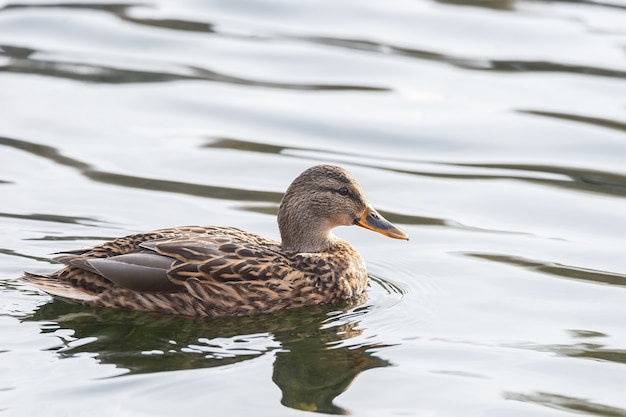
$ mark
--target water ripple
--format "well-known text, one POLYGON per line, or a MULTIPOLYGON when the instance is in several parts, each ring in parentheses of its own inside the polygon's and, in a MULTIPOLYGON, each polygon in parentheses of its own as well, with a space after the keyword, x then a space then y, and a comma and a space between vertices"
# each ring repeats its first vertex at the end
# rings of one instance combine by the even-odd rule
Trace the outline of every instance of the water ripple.
MULTIPOLYGON (((241 209, 268 214, 276 214, 277 204, 281 201, 283 193, 278 192, 216 186, 120 174, 96 170, 88 163, 62 155, 57 149, 50 146, 37 144, 32 142, 5 137, 0 137, 0 146, 6 146, 25 151, 52 161, 60 165, 76 168, 86 177, 97 182, 147 190, 176 193, 194 196, 237 201, 245 201, 274 203, 274 206, 246 206, 241 209)), ((450 225, 448 221, 435 218, 395 213, 381 210, 382 214, 390 220, 398 223, 420 225, 450 225)), ((240 144, 248 150, 253 146, 253 142, 237 141, 229 140, 228 142, 218 141, 216 146, 236 146, 240 144)), ((29 216, 38 220, 45 220, 54 221, 58 216, 53 218, 45 215, 26 215, 4 214, 5 217, 23 218, 29 216)), ((261 152, 271 152, 281 148, 270 145, 257 145, 261 152)), ((92 219, 72 218, 66 219, 59 217, 59 221, 67 222, 86 221, 96 221, 92 219)))
POLYGON ((561 395, 553 393, 537 391, 529 394, 512 392, 505 392, 504 396, 506 399, 542 405, 547 407, 565 411, 571 411, 590 415, 612 417, 622 417, 626 416, 626 410, 624 409, 603 404, 586 399, 561 395))
POLYGON ((598 284, 606 284, 618 287, 626 287, 626 275, 622 274, 579 267, 551 262, 547 262, 525 258, 517 256, 504 255, 489 253, 472 253, 466 252, 464 255, 485 260, 517 266, 527 269, 537 271, 555 276, 598 284))
POLYGON ((0 212, 0 217, 40 221, 60 223, 71 224, 78 224, 86 226, 95 226, 95 223, 101 224, 105 222, 96 219, 85 217, 58 215, 42 213, 23 214, 5 213, 0 212))
POLYGON ((611 195, 626 196, 626 176, 616 173, 584 168, 562 166, 519 164, 449 164, 456 166, 492 169, 513 170, 525 173, 541 173, 556 174, 564 176, 566 180, 561 180, 553 178, 540 178, 535 176, 507 175, 502 174, 490 176, 481 176, 480 179, 513 179, 559 187, 593 192, 611 195))
MULTIPOLYGON (((385 165, 379 163, 376 156, 353 152, 349 153, 311 148, 269 144, 233 138, 215 137, 203 147, 273 154, 311 159, 310 154, 302 155, 288 151, 314 152, 324 154, 318 159, 329 161, 336 157, 349 157, 349 164, 392 172, 429 177, 462 180, 494 180, 509 179, 565 188, 622 196, 626 194, 626 176, 612 172, 575 167, 544 165, 492 163, 488 164, 447 162, 443 161, 429 162, 406 158, 385 158, 385 165), (432 166, 443 167, 474 168, 486 169, 489 173, 466 172, 462 173, 437 170, 403 168, 399 166, 408 164, 423 165, 427 163, 432 166), (395 164, 388 166, 391 161, 395 164)), ((592 123, 615 129, 626 130, 626 125, 610 120, 568 115, 567 117, 580 122, 592 123)), ((414 224, 446 224, 450 222, 440 219, 433 219, 424 222, 414 224)), ((549 114, 557 118, 554 112, 549 114)), ((340 158, 335 161, 344 162, 340 158)), ((549 115, 546 111, 543 115, 549 115)))
POLYGON ((122 20, 136 24, 166 29, 194 32, 209 33, 214 33, 213 25, 209 23, 178 19, 166 18, 168 19, 160 19, 140 18, 132 17, 129 13, 129 9, 139 7, 150 7, 150 4, 134 3, 120 3, 98 4, 81 3, 23 4, 13 3, 0 8, 0 12, 5 10, 28 9, 59 9, 82 10, 89 10, 105 12, 122 20))
POLYGON ((359 319, 367 311, 346 303, 343 309, 337 305, 286 312, 266 316, 204 319, 154 315, 113 309, 93 309, 56 302, 42 306, 29 320, 46 325, 50 334, 63 337, 55 351, 61 357, 71 357, 83 354, 93 355, 99 362, 110 363, 134 373, 141 373, 227 366, 256 358, 272 352, 275 356, 272 380, 282 391, 282 404, 293 408, 312 410, 334 414, 345 414, 346 410, 334 404, 334 398, 346 390, 359 374, 369 369, 390 366, 389 362, 376 356, 373 349, 377 351, 386 347, 365 335, 359 319))
POLYGON ((612 129, 620 131, 626 131, 626 123, 614 120, 596 117, 593 117, 576 114, 536 110, 529 110, 518 110, 519 113, 529 114, 570 121, 587 124, 600 127, 612 129))
POLYGON ((90 169, 89 165, 81 161, 62 155, 56 148, 49 146, 23 140, 0 136, 0 146, 5 146, 24 151, 32 154, 52 161, 63 166, 67 166, 83 170, 90 169))
POLYGON ((298 39, 312 43, 379 54, 399 56, 415 59, 443 63, 459 68, 471 70, 510 73, 524 73, 547 72, 569 73, 580 75, 588 75, 621 79, 626 78, 626 71, 592 66, 569 64, 549 61, 515 60, 482 59, 470 57, 457 56, 421 49, 417 49, 397 46, 386 43, 367 40, 312 36, 307 37, 293 37, 298 39))
POLYGON ((247 86, 306 91, 358 91, 379 92, 390 91, 388 87, 338 84, 318 84, 286 83, 247 79, 228 75, 197 66, 179 66, 179 73, 150 70, 140 70, 122 69, 112 66, 89 64, 77 61, 64 60, 60 61, 31 58, 30 56, 43 51, 10 45, 0 45, 0 56, 6 56, 10 58, 7 64, 0 66, 0 72, 41 75, 78 81, 111 84, 141 83, 197 80, 247 86))

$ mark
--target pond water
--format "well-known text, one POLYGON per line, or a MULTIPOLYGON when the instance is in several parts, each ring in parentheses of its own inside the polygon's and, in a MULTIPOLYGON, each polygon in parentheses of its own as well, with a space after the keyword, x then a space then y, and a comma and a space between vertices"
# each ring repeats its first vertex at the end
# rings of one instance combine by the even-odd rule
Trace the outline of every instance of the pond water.
POLYGON ((0 2, 0 416, 82 416, 311 415, 312 411, 360 416, 626 416, 626 2, 622 0, 576 1, 505 0, 443 1, 246 1, 50 2, 44 1, 0 2), (232 225, 278 239, 275 215, 283 190, 299 172, 321 162, 344 166, 358 178, 373 205, 412 236, 409 242, 393 240, 355 227, 336 229, 361 252, 370 273, 369 299, 362 305, 337 305, 252 318, 195 319, 75 306, 56 301, 18 280, 23 270, 41 273, 57 270, 49 254, 84 247, 131 233, 184 224, 232 225))

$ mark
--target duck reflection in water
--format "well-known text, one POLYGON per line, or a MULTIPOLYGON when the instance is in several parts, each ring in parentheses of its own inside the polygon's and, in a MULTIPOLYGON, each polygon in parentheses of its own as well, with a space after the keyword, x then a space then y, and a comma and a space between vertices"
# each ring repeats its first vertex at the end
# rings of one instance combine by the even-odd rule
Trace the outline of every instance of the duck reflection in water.
POLYGON ((268 353, 275 353, 272 379, 282 392, 282 405, 297 409, 332 414, 349 414, 349 411, 334 404, 334 399, 346 390, 358 375, 367 369, 390 366, 389 362, 375 356, 375 352, 386 347, 381 343, 363 343, 361 336, 365 330, 360 323, 359 317, 368 312, 369 306, 358 305, 365 300, 354 300, 348 303, 252 317, 196 318, 156 315, 147 313, 103 308, 88 308, 60 302, 54 302, 44 305, 28 320, 45 322, 41 332, 56 332, 58 327, 50 325, 50 321, 57 323, 59 327, 74 330, 73 338, 89 340, 88 344, 67 341, 56 351, 60 357, 70 357, 82 352, 96 353, 100 362, 109 363, 128 370, 130 374, 217 367, 254 359, 268 353))

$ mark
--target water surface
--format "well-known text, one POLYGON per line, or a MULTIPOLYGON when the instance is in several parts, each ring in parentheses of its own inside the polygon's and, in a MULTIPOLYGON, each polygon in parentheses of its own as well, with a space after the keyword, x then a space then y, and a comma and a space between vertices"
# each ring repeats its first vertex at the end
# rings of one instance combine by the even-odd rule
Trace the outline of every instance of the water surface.
POLYGON ((134 3, 88 2, 7 2, 0 4, 0 392, 0 416, 198 415, 203 414, 288 416, 315 413, 366 415, 626 416, 626 256, 626 4, 622 1, 518 1, 510 0, 357 2, 190 1, 134 3), (194 319, 73 306, 58 302, 17 280, 23 270, 42 273, 56 270, 49 253, 87 246, 130 233, 183 224, 232 225, 278 239, 275 215, 283 190, 300 171, 320 162, 343 165, 359 179, 373 205, 412 236, 409 242, 391 240, 356 227, 336 230, 362 253, 371 275, 367 301, 254 318, 194 319))

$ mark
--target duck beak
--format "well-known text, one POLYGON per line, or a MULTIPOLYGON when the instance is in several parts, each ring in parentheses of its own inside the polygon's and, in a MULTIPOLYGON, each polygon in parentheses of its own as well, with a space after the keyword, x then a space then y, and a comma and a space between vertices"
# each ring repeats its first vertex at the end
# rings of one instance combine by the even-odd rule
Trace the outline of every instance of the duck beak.
POLYGON ((391 238, 409 240, 409 236, 379 214, 375 209, 370 206, 368 206, 362 215, 354 221, 354 224, 379 233, 391 238))

